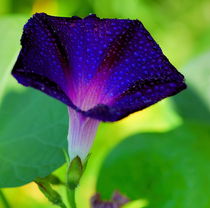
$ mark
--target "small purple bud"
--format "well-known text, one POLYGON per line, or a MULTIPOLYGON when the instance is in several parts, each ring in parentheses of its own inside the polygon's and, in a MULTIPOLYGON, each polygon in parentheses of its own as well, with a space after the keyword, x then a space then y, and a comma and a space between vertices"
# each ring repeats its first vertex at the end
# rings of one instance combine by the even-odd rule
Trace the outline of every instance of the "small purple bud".
POLYGON ((113 195, 111 200, 109 201, 105 201, 101 200, 100 194, 98 194, 94 195, 91 199, 91 208, 119 208, 128 203, 130 200, 126 197, 122 195, 118 192, 115 192, 113 195))

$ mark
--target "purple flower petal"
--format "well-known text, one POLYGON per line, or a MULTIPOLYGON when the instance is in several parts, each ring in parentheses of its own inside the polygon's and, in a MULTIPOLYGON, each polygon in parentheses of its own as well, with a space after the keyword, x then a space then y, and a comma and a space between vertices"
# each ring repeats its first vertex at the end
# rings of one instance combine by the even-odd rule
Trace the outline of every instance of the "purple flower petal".
POLYGON ((100 122, 98 120, 87 117, 86 117, 80 113, 77 112, 71 108, 68 108, 69 112, 69 122, 68 143, 68 150, 69 156, 71 161, 78 156, 79 156, 82 162, 85 162, 85 160, 89 152, 91 145, 92 147, 93 140, 95 136, 97 128, 100 122))
POLYGON ((95 15, 91 15, 83 19, 76 17, 69 18, 57 17, 52 17, 43 13, 34 15, 25 26, 21 42, 22 48, 12 73, 20 83, 26 86, 30 86, 40 90, 61 101, 85 116, 104 121, 116 121, 134 112, 145 108, 157 102, 166 97, 174 95, 187 87, 184 83, 184 78, 174 67, 163 54, 159 47, 139 20, 99 19, 95 15))
POLYGON ((91 199, 91 207, 94 208, 119 208, 128 203, 130 200, 126 197, 122 195, 118 192, 115 192, 113 195, 111 200, 109 201, 105 201, 101 200, 100 194, 95 194, 91 199))

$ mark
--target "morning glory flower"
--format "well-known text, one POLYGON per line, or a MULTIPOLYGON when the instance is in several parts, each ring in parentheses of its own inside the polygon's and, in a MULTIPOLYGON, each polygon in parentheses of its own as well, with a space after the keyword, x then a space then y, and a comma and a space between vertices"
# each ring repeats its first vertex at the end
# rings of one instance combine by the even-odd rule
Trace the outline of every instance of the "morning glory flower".
POLYGON ((186 88, 183 75, 179 73, 164 55, 160 48, 140 21, 136 20, 122 19, 100 19, 94 15, 90 15, 84 18, 75 17, 67 18, 50 16, 44 13, 37 13, 26 22, 21 40, 22 48, 12 72, 13 76, 23 85, 32 87, 41 91, 59 100, 68 106, 69 118, 68 150, 71 161, 78 156, 84 162, 89 152, 99 124, 102 121, 112 122, 117 121, 127 116, 132 113, 143 109, 165 98, 176 94, 186 88))

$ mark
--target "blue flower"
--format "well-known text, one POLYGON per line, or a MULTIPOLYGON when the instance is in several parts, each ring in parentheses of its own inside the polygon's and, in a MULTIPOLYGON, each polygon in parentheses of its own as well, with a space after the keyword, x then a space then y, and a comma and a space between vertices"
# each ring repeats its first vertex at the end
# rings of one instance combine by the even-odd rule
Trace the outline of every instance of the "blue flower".
POLYGON ((183 75, 178 72, 175 68, 163 54, 160 48, 140 21, 136 20, 120 19, 100 19, 94 15, 90 15, 82 19, 78 17, 67 18, 50 16, 43 13, 37 13, 25 24, 21 42, 22 48, 12 72, 13 75, 21 84, 35 88, 59 100, 68 106, 70 117, 70 123, 68 139, 69 141, 69 153, 71 160, 78 156, 84 161, 88 153, 91 146, 98 126, 101 121, 116 121, 121 119, 136 111, 141 110, 165 98, 176 94, 186 88, 183 75))

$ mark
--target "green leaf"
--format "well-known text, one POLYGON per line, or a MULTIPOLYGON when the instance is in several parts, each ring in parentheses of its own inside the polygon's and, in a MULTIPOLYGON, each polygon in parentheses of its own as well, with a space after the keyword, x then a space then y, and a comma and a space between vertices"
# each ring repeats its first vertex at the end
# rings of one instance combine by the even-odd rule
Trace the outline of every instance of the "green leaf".
POLYGON ((66 146, 67 124, 67 112, 65 106, 57 101, 39 92, 32 89, 29 89, 24 92, 11 92, 6 95, 0 109, 0 183, 0 187, 9 187, 22 185, 33 180, 37 177, 43 177, 49 174, 65 162, 63 150, 66 146))
POLYGON ((185 76, 188 87, 188 89, 179 94, 173 98, 175 102, 177 109, 179 113, 184 119, 189 120, 199 121, 203 122, 204 121, 209 123, 210 121, 210 93, 209 95, 210 89, 210 52, 207 53, 194 60, 188 65, 184 68, 183 72, 185 76))
POLYGON ((22 185, 32 181, 38 177, 44 177, 48 175, 54 170, 63 164, 65 160, 63 152, 63 148, 66 148, 66 140, 68 124, 67 111, 65 106, 58 101, 47 96, 38 91, 21 86, 17 82, 10 74, 12 66, 16 58, 19 47, 19 40, 25 18, 10 17, 8 18, 0 19, 0 27, 3 26, 3 33, 0 34, 0 43, 1 47, 0 52, 1 57, 0 68, 0 121, 0 187, 12 187, 22 185))
POLYGON ((20 39, 23 26, 26 20, 26 17, 22 17, 22 16, 17 15, 15 16, 9 16, 1 17, 0 20, 0 26, 1 30, 0 37, 0 55, 1 59, 0 64, 0 99, 5 90, 6 84, 8 80, 12 66, 14 63, 18 53, 18 51, 20 47, 20 39))
POLYGON ((142 133, 128 138, 118 145, 107 157, 100 171, 97 187, 97 191, 101 193, 104 198, 109 198, 114 190, 118 190, 123 194, 127 195, 131 199, 135 200, 141 198, 146 198, 149 204, 148 207, 154 208, 205 208, 210 207, 210 178, 210 153, 209 126, 197 125, 186 125, 169 132, 163 133, 142 133))

